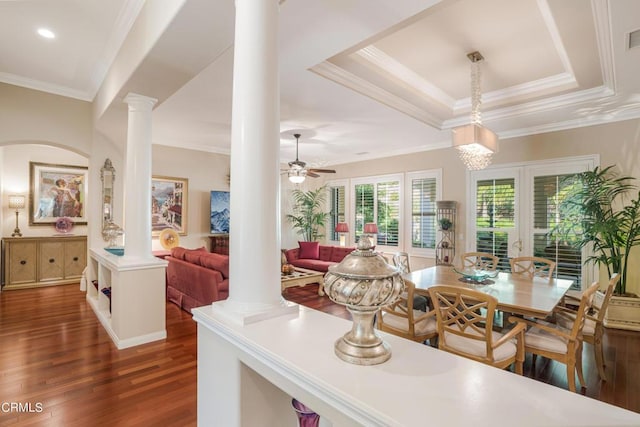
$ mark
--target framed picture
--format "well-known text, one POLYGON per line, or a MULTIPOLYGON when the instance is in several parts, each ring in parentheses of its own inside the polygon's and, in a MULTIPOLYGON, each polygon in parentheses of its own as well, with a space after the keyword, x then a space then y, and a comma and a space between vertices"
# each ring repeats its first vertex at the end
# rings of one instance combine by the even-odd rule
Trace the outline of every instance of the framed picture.
POLYGON ((83 166, 63 165, 30 162, 29 224, 30 225, 42 225, 55 224, 61 218, 70 218, 74 224, 87 225, 86 208, 86 198, 88 187, 88 168, 83 166))
POLYGON ((187 235, 188 201, 188 179, 184 178, 180 178, 159 176, 153 176, 151 193, 152 197, 151 215, 152 221, 152 236, 157 236, 165 229, 173 229, 181 235, 187 235))
POLYGON ((230 205, 230 193, 227 191, 211 191, 210 202, 210 234, 229 234, 230 205))

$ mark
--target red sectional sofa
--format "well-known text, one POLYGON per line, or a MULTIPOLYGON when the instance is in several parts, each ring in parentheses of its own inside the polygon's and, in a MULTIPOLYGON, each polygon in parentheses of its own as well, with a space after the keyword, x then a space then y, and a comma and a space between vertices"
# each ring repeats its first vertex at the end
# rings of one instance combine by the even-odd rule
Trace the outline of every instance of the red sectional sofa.
POLYGON ((168 261, 167 272, 167 299, 188 312, 193 308, 210 304, 215 301, 227 299, 229 292, 229 256, 208 252, 204 247, 192 250, 180 247, 171 249, 171 255, 164 258, 168 261))
POLYGON ((315 245, 308 243, 318 243, 316 242, 299 242, 301 247, 287 250, 285 254, 288 263, 298 267, 321 272, 327 272, 329 267, 342 261, 346 255, 347 255, 356 249, 352 247, 326 246, 317 244, 315 245), (317 250, 312 247, 317 246, 317 250))

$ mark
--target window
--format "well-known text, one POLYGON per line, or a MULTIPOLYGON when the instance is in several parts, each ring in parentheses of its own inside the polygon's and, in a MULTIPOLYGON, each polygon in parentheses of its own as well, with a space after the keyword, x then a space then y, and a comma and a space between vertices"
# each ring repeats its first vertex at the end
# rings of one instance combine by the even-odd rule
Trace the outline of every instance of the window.
POLYGON ((533 255, 551 259, 556 262, 556 273, 558 277, 574 279, 576 287, 581 287, 581 250, 577 243, 577 228, 572 227, 563 231, 558 228, 567 221, 572 210, 566 202, 568 191, 581 184, 576 174, 535 176, 533 184, 534 189, 533 200, 533 255))
POLYGON ((441 171, 430 171, 428 172, 415 172, 407 173, 406 179, 407 199, 410 204, 410 208, 408 212, 407 224, 409 224, 408 231, 407 242, 411 242, 411 252, 433 256, 437 240, 436 229, 436 201, 440 199, 440 193, 441 171))
POLYGON ((339 235, 335 232, 336 225, 340 222, 346 222, 345 207, 345 186, 335 186, 329 188, 330 215, 329 230, 329 234, 330 240, 336 241, 339 240, 339 235))
POLYGON ((595 275, 593 269, 584 267, 583 262, 589 254, 576 245, 576 229, 559 230, 557 226, 570 214, 571 207, 566 203, 566 195, 573 186, 580 185, 575 174, 594 167, 598 162, 595 156, 579 157, 509 165, 493 166, 484 170, 469 172, 471 191, 469 205, 475 207, 467 216, 468 235, 473 237, 468 243, 466 249, 492 253, 500 258, 499 270, 509 270, 509 257, 524 256, 538 256, 554 260, 556 264, 555 275, 561 278, 574 280, 574 288, 581 288, 583 283, 589 283, 595 275))
POLYGON ((333 180, 326 183, 328 192, 327 203, 329 210, 329 218, 326 227, 326 233, 327 239, 334 242, 338 242, 340 238, 339 234, 334 231, 338 222, 348 222, 348 190, 349 180, 333 180))
POLYGON ((400 231, 400 225, 402 198, 401 193, 401 175, 389 175, 389 176, 362 178, 352 180, 354 196, 353 206, 354 210, 354 234, 357 242, 363 232, 365 223, 374 222, 378 225, 377 246, 393 246, 396 250, 401 246, 400 231))
POLYGON ((503 178, 501 179, 494 179, 480 180, 476 182, 476 201, 475 206, 476 244, 475 251, 492 253, 500 258, 498 269, 509 269, 508 257, 509 239, 510 234, 515 230, 515 178, 503 178))

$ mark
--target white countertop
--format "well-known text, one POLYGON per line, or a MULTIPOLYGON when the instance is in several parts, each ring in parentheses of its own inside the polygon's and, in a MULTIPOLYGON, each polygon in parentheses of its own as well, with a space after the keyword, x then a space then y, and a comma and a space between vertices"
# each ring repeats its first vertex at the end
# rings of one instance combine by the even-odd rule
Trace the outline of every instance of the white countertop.
MULTIPOLYGON (((413 426, 417 425, 476 426, 588 426, 640 426, 640 415, 566 390, 466 359, 420 344, 387 334, 380 333, 391 346, 393 354, 388 362, 373 366, 360 366, 347 363, 337 358, 334 353, 334 342, 351 328, 351 322, 301 306, 299 316, 287 315, 243 326, 227 322, 216 313, 216 307, 207 306, 193 310, 195 320, 234 345, 246 354, 293 383, 308 391, 322 402, 364 425, 413 426)), ((313 408, 309 401, 304 403, 313 408)))

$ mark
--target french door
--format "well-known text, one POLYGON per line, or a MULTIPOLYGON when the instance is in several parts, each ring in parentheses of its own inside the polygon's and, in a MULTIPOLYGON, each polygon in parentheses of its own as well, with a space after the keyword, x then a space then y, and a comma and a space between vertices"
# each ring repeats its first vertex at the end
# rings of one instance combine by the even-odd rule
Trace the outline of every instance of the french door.
POLYGON ((568 192, 579 183, 576 174, 595 167, 598 159, 593 155, 573 158, 490 167, 484 170, 469 172, 468 190, 469 197, 467 215, 467 238, 466 250, 492 253, 500 258, 499 269, 509 271, 509 258, 520 256, 538 256, 554 260, 556 264, 555 276, 574 280, 574 288, 581 288, 583 283, 589 283, 595 275, 591 268, 584 268, 583 261, 587 254, 576 245, 576 235, 552 233, 557 224, 565 220, 565 199, 568 192))

